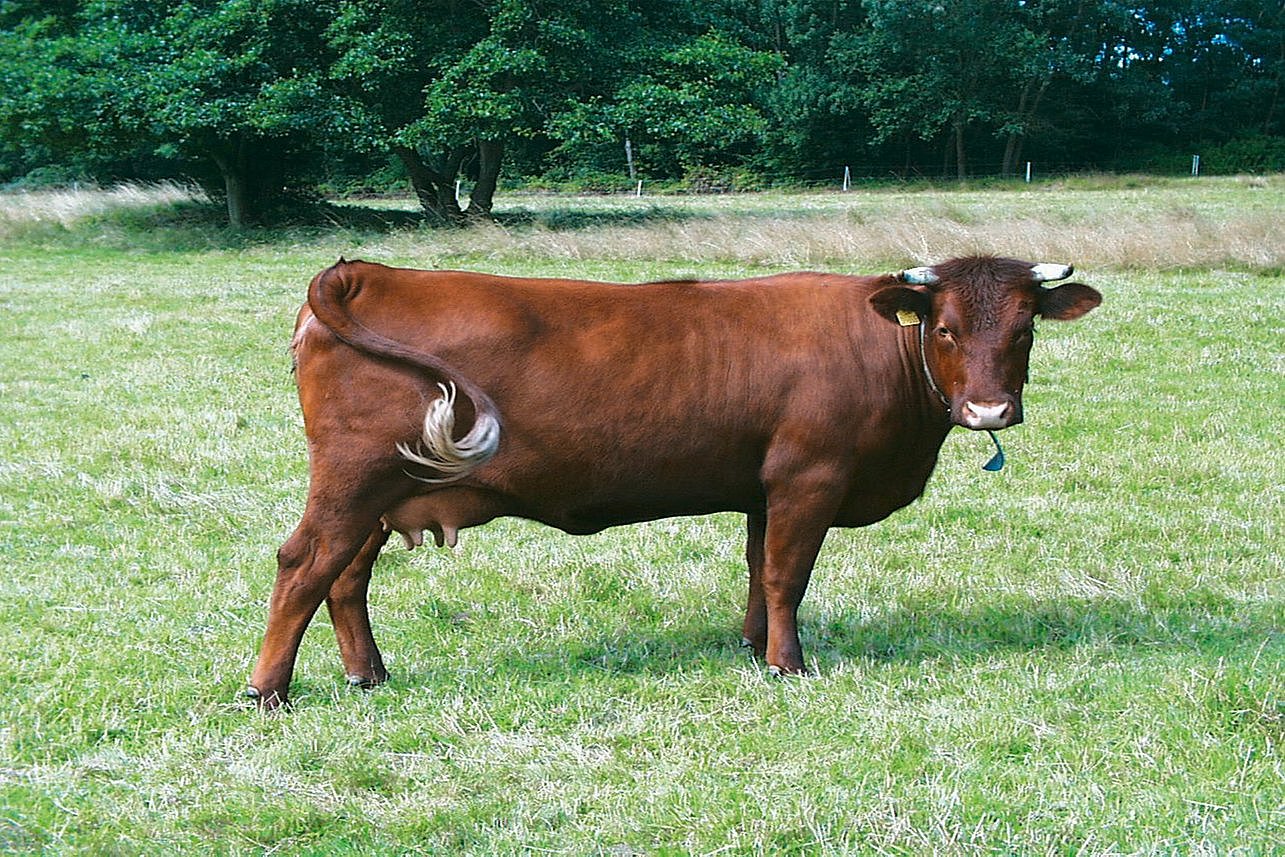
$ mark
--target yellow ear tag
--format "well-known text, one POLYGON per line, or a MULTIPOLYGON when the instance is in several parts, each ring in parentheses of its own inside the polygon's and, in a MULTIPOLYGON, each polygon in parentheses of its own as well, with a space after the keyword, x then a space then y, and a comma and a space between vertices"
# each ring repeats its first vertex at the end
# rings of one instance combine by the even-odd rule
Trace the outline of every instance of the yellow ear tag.
POLYGON ((917 313, 906 309, 901 309, 896 312, 896 316, 899 323, 902 327, 914 326, 920 324, 920 318, 917 313))

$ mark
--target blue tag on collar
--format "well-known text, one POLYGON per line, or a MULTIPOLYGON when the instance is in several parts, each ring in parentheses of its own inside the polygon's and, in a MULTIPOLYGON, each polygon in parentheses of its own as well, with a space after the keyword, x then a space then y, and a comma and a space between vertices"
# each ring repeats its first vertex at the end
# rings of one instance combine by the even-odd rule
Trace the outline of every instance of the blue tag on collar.
POLYGON ((996 451, 992 458, 981 468, 986 471, 995 472, 1001 470, 1005 463, 1005 456, 1001 445, 995 432, 988 430, 988 433, 995 446, 996 451))

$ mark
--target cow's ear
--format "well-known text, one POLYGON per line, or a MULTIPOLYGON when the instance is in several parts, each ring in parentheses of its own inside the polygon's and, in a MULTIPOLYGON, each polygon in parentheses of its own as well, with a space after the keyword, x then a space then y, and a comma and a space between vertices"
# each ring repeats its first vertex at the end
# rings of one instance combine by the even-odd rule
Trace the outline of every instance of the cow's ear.
POLYGON ((877 313, 890 321, 906 326, 917 324, 931 313, 931 297, 926 292, 906 287, 889 287, 875 293, 868 299, 877 313))
POLYGON ((1056 287, 1039 289, 1038 312, 1044 318, 1058 320, 1073 320, 1081 317, 1102 303, 1102 296, 1097 290, 1079 283, 1067 283, 1056 287))

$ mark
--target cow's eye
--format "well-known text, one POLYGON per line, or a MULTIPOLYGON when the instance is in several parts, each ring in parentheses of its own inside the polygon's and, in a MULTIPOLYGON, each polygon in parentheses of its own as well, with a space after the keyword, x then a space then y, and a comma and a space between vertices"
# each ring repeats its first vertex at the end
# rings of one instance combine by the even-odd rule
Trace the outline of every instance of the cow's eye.
POLYGON ((937 327, 936 332, 938 336, 944 339, 948 339, 953 337, 951 330, 943 325, 937 327))

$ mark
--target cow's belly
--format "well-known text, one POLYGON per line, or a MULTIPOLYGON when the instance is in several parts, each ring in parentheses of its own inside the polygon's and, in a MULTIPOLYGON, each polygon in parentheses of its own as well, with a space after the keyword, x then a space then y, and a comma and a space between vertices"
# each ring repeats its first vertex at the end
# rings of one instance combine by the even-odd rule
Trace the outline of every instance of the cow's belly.
POLYGON ((524 517, 576 535, 595 533, 610 527, 672 517, 694 516, 726 511, 748 512, 764 506, 758 486, 714 491, 710 485, 698 491, 685 487, 667 490, 662 486, 624 483, 604 489, 581 486, 577 489, 551 480, 542 490, 525 492, 473 485, 448 486, 406 499, 382 515, 386 527, 401 533, 409 548, 425 543, 427 533, 439 545, 455 545, 460 530, 485 523, 499 516, 524 517))
MULTIPOLYGON (((664 482, 652 477, 597 484, 585 473, 578 480, 546 473, 522 490, 494 485, 450 485, 405 500, 384 515, 386 526, 401 533, 409 548, 424 543, 426 532, 440 545, 454 545, 459 531, 506 515, 530 519, 575 535, 592 534, 610 527, 666 518, 693 516, 723 512, 752 512, 764 510, 767 502, 757 478, 717 479, 703 473, 699 486, 687 479, 664 482)), ((872 524, 913 502, 922 494, 931 466, 909 476, 903 473, 900 479, 875 479, 851 486, 835 514, 833 526, 856 527, 872 524)))
POLYGON ((753 439, 729 430, 694 441, 688 436, 661 441, 661 430, 643 434, 654 442, 644 444, 630 437, 612 433, 606 426, 581 434, 593 440, 579 445, 534 444, 525 436, 513 437, 510 447, 472 477, 509 498, 508 514, 533 519, 575 534, 596 532, 608 527, 664 518, 707 514, 726 511, 748 511, 764 507, 763 488, 759 477, 762 455, 753 439))

